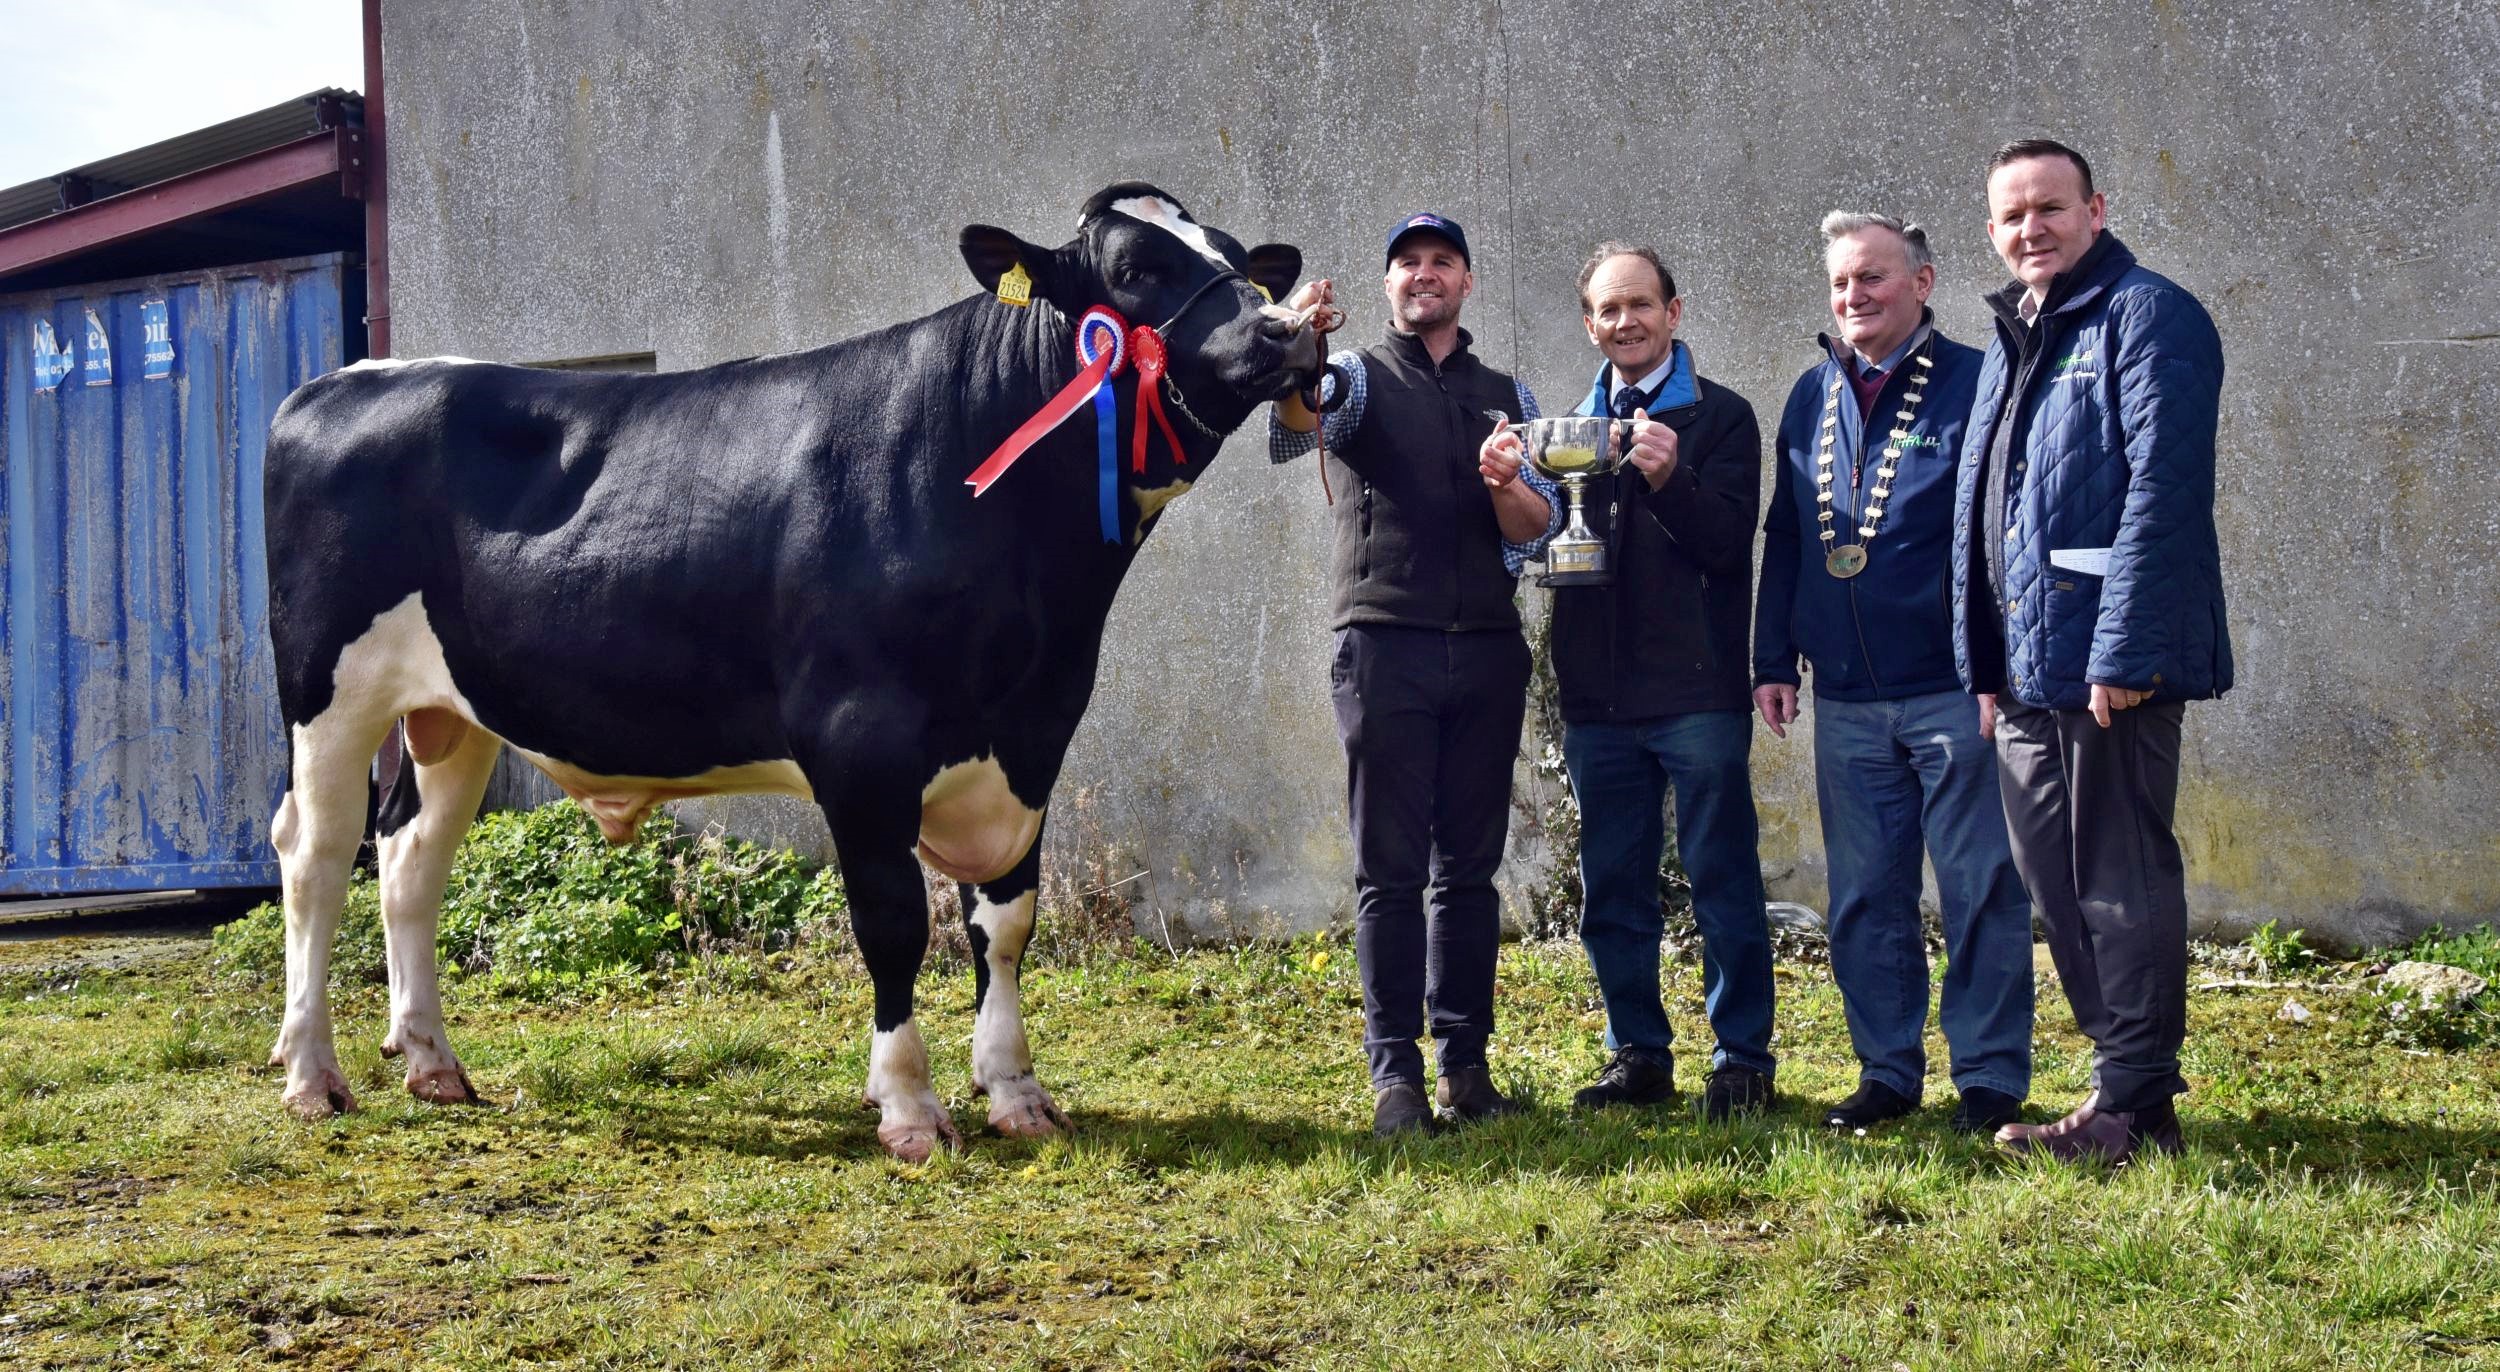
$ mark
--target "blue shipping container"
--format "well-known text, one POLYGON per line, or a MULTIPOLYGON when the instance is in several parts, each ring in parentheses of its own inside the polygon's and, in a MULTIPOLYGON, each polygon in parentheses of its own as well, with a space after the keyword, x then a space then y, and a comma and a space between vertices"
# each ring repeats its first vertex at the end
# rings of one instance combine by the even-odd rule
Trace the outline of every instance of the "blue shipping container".
POLYGON ((279 879, 267 827, 284 788, 287 749, 278 714, 268 633, 261 474, 270 417, 293 388, 361 353, 361 325, 344 308, 362 284, 340 254, 0 297, 0 693, 0 896, 268 885, 279 879))

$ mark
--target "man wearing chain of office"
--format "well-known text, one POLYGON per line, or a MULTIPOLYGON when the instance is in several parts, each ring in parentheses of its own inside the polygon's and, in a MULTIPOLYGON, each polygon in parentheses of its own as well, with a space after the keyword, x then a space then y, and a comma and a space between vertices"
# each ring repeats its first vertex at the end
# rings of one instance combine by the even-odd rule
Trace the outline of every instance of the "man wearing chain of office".
POLYGON ((2015 1120, 2030 1083, 2033 1006, 2031 902, 2013 862, 1993 750, 1957 674, 1948 606, 1955 474, 1983 355, 1939 332, 1926 305, 1936 275, 1924 230, 1888 215, 1834 211, 1820 225, 1835 335, 1820 338, 1824 355, 1796 381, 1781 418, 1754 631, 1755 706, 1777 737, 1799 717, 1800 656, 1812 666, 1816 790, 1828 867, 1830 955, 1860 1071, 1857 1091, 1824 1113, 1827 1126, 1856 1130, 1911 1113, 1922 1100, 1930 978, 1919 909, 1922 847, 1935 868, 1946 945, 1940 1015, 1958 1097, 1952 1127, 1985 1134, 2015 1120))

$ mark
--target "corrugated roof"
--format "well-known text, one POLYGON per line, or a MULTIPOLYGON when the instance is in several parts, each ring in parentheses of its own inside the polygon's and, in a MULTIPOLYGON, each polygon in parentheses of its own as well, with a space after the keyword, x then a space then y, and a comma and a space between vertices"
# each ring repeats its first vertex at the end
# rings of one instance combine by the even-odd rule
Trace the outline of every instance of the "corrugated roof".
POLYGON ((83 176, 96 183, 94 199, 155 183, 293 141, 339 124, 362 125, 362 95, 338 88, 326 88, 249 114, 0 191, 0 230, 39 219, 62 209, 59 182, 62 177, 83 176))

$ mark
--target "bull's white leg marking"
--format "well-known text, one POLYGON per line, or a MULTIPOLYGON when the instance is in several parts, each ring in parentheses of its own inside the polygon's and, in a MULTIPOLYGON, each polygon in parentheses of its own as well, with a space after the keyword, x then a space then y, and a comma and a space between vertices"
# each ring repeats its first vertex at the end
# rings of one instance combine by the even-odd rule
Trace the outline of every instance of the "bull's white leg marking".
POLYGON ((1067 1119, 1035 1076, 1020 1009, 1019 972, 1021 958, 1033 926, 1036 893, 1028 890, 1001 906, 981 897, 970 922, 985 935, 983 954, 989 979, 976 1017, 972 1046, 972 1078, 974 1089, 990 1097, 989 1125, 1009 1136, 1041 1137, 1069 1128, 1067 1119))
POLYGON ((1127 197, 1112 203, 1110 209, 1164 229, 1220 268, 1230 270, 1231 264, 1207 237, 1203 228, 1183 215, 1178 209, 1159 197, 1127 197))
POLYGON ((964 1146, 961 1134, 934 1090, 925 1046, 914 1019, 906 1019, 893 1030, 874 1032, 864 1100, 881 1111, 878 1140, 895 1158, 914 1163, 926 1161, 940 1143, 958 1151, 964 1146))
POLYGON ((1015 797, 997 760, 988 756, 944 768, 924 787, 919 856, 931 867, 953 880, 978 883, 996 880, 1019 863, 1038 835, 1044 818, 1041 811, 1027 807, 1015 797))
POLYGON ((298 1116, 313 1120, 356 1109, 356 1101, 337 1060, 327 990, 332 948, 364 816, 365 770, 388 721, 334 718, 327 712, 318 721, 295 728, 291 787, 272 822, 272 840, 280 859, 286 932, 285 1007, 272 1058, 287 1070, 282 1100, 298 1116))
POLYGON ((448 1041, 442 1018, 438 979, 437 936, 441 901, 454 855, 482 799, 500 744, 492 734, 473 725, 450 754, 431 764, 414 764, 421 805, 413 821, 380 841, 381 890, 391 993, 391 1025, 382 1048, 386 1056, 406 1055, 406 1088, 418 1098, 439 1103, 470 1103, 478 1099, 448 1041))
POLYGON ((1152 488, 1131 488, 1139 511, 1137 525, 1141 531, 1146 523, 1156 517, 1166 506, 1191 490, 1193 483, 1187 480, 1176 480, 1164 486, 1152 488))
POLYGON ((294 727, 292 784, 272 823, 272 842, 280 857, 287 946, 286 1004, 272 1060, 286 1068, 285 1105, 299 1115, 311 1119, 357 1108, 336 1056, 327 990, 331 952, 357 843, 362 835, 367 765, 393 719, 415 708, 442 707, 475 718, 452 686, 439 641, 428 627, 419 598, 413 595, 383 614, 343 651, 334 669, 332 702, 317 718, 294 727))

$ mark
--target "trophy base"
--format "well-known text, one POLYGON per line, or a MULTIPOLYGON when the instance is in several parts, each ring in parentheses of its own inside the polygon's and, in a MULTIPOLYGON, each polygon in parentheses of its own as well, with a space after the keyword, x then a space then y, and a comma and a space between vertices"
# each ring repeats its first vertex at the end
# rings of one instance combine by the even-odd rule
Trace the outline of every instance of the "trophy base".
POLYGON ((1548 546, 1547 571, 1536 578, 1539 585, 1548 587, 1609 585, 1613 579, 1608 567, 1603 543, 1592 538, 1570 536, 1585 532, 1575 528, 1548 546))

